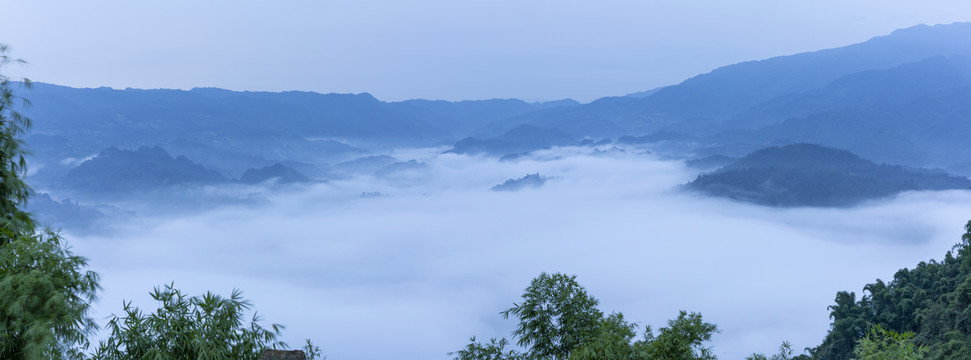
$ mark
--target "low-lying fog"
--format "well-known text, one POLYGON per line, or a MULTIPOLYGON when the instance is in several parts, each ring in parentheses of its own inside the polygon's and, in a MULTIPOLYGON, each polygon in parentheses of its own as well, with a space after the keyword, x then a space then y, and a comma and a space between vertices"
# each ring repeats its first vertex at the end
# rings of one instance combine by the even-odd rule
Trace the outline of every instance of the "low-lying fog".
POLYGON ((447 359, 447 352, 461 349, 473 334, 481 339, 509 336, 516 323, 497 314, 517 301, 530 280, 541 272, 574 273, 590 293, 600 299, 604 312, 621 311, 632 321, 658 328, 682 309, 699 312, 722 330, 711 342, 719 358, 740 359, 754 352, 773 353, 783 340, 791 341, 796 349, 818 345, 829 327, 827 306, 832 304, 837 291, 850 290, 859 294, 863 285, 878 278, 890 279, 896 270, 933 258, 939 259, 959 240, 963 225, 971 216, 971 197, 965 191, 906 193, 894 199, 845 209, 802 208, 788 209, 769 208, 681 193, 676 188, 697 175, 678 162, 627 153, 588 155, 582 149, 570 148, 538 153, 517 162, 439 153, 441 148, 394 153, 401 160, 418 159, 428 166, 393 174, 385 178, 361 177, 269 193, 263 205, 227 206, 200 214, 134 219, 109 236, 69 236, 75 251, 89 258, 92 268, 101 274, 103 290, 96 318, 120 312, 123 298, 146 310, 156 309, 147 292, 170 282, 194 295, 210 290, 227 296, 233 288, 241 288, 267 323, 285 324, 284 339, 297 348, 310 337, 330 359, 447 359), (514 192, 489 192, 491 186, 535 172, 550 178, 542 187, 514 192), (361 197, 362 193, 377 193, 383 196, 361 197))

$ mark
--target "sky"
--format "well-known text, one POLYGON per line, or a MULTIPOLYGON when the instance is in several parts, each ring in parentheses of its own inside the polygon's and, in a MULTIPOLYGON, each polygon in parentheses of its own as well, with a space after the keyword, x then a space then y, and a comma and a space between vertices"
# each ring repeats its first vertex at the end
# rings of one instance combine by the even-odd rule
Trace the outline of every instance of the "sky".
POLYGON ((531 101, 573 98, 584 102, 678 83, 687 78, 731 63, 848 45, 912 25, 971 21, 971 3, 964 0, 738 0, 635 1, 627 0, 580 1, 572 0, 448 0, 406 1, 386 0, 320 1, 298 0, 276 1, 134 1, 120 0, 72 1, 34 1, 0 0, 0 42, 9 44, 13 55, 31 62, 20 74, 37 81, 78 87, 163 88, 221 87, 236 90, 284 91, 289 90, 347 93, 368 92, 388 102, 416 98, 456 100, 499 98, 520 98, 531 101))
POLYGON ((171 283, 190 294, 213 292, 227 296, 235 288, 243 290, 265 322, 286 325, 282 339, 295 346, 310 338, 331 359, 448 359, 447 352, 463 348, 473 334, 480 339, 509 337, 517 322, 502 319, 499 313, 516 303, 530 280, 543 272, 573 273, 606 313, 622 312, 627 320, 658 329, 682 310, 697 312, 721 329, 710 344, 720 359, 741 359, 755 352, 774 353, 782 341, 790 341, 797 351, 820 344, 830 325, 827 306, 832 305, 837 291, 854 291, 859 296, 864 285, 878 278, 889 280, 898 269, 943 256, 959 240, 971 209, 971 195, 964 191, 914 192, 849 208, 770 208, 683 193, 675 189, 698 174, 678 161, 665 161, 632 151, 592 156, 589 149, 558 148, 514 162, 429 151, 395 155, 403 159, 416 158, 428 167, 377 178, 366 176, 271 193, 259 206, 226 206, 196 214, 141 217, 117 223, 120 228, 111 235, 69 236, 73 250, 88 257, 103 286, 94 318, 120 313, 123 299, 149 312, 158 305, 147 296, 152 287, 171 283), (511 193, 491 192, 490 186, 534 172, 550 178, 543 187, 511 193), (361 199, 360 193, 379 191, 387 196, 361 199))

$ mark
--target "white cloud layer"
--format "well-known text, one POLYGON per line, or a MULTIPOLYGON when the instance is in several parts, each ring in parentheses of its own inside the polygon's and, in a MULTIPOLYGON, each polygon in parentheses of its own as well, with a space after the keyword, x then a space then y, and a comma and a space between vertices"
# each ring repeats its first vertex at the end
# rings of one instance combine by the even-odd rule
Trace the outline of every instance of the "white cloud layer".
POLYGON ((123 298, 145 309, 155 309, 147 294, 153 287, 171 282, 195 295, 209 290, 228 295, 232 288, 241 288, 267 321, 287 325, 284 335, 291 345, 300 345, 305 337, 313 339, 330 359, 447 359, 446 353, 461 348, 472 334, 481 338, 509 336, 515 320, 502 320, 498 313, 516 302, 531 278, 544 271, 574 274, 607 312, 618 311, 642 325, 662 326, 680 310, 697 311, 723 331, 712 341, 719 358, 739 359, 753 352, 773 352, 782 340, 790 340, 796 349, 819 344, 829 325, 827 309, 839 290, 857 291, 877 278, 889 279, 897 269, 942 256, 958 240, 964 223, 971 217, 971 196, 965 191, 913 193, 848 209, 775 209, 680 193, 674 189, 695 175, 679 163, 632 155, 589 156, 572 149, 557 149, 517 163, 433 152, 404 152, 430 164, 425 171, 397 174, 391 180, 367 177, 315 185, 271 196, 269 205, 226 207, 200 214, 131 221, 112 237, 72 238, 71 243, 101 273, 104 290, 97 317, 120 312, 123 298), (541 188, 513 193, 490 192, 490 186, 535 172, 554 178, 541 188), (361 199, 360 193, 376 191, 389 196, 361 199))

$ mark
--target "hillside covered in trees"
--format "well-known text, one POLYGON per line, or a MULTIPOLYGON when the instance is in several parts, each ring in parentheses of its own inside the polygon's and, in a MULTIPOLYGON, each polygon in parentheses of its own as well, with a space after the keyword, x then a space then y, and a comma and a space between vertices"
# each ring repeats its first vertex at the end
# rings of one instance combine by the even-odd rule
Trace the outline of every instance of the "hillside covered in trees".
POLYGON ((889 281, 878 280, 863 287, 859 299, 855 292, 837 292, 834 305, 830 306, 832 323, 831 328, 822 344, 809 350, 813 359, 826 359, 839 360, 852 359, 854 349, 865 334, 876 326, 899 333, 913 333, 912 342, 926 350, 926 359, 940 360, 971 359, 971 221, 968 221, 960 242, 947 252, 942 261, 932 260, 919 263, 916 267, 900 269, 889 281))
POLYGON ((966 189, 971 186, 971 179, 946 174, 912 170, 897 166, 874 163, 847 151, 809 144, 795 144, 759 150, 714 171, 699 176, 684 187, 705 194, 773 206, 849 206, 863 201, 891 196, 904 191, 929 190, 966 189))

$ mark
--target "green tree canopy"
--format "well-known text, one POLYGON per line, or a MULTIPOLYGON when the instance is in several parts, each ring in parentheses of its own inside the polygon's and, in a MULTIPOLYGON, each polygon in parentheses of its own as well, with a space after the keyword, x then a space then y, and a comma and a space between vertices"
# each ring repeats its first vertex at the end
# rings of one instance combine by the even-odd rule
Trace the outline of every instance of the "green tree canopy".
POLYGON ((504 318, 514 315, 520 320, 519 325, 513 334, 517 338, 520 346, 528 347, 527 355, 532 358, 543 359, 567 359, 571 351, 596 334, 599 322, 603 315, 597 307, 599 300, 587 294, 584 288, 576 281, 576 277, 558 273, 554 274, 540 273, 526 289, 521 302, 502 312, 504 318))
MULTIPOLYGON (((268 329, 259 325, 259 318, 254 314, 249 323, 245 323, 244 314, 252 306, 239 291, 234 291, 230 297, 225 298, 209 293, 195 297, 188 297, 171 285, 161 288, 156 288, 151 295, 161 305, 154 313, 146 314, 136 307, 132 307, 130 302, 124 303, 124 316, 112 316, 107 326, 111 332, 109 337, 101 343, 94 356, 93 360, 125 360, 146 359, 167 360, 196 359, 256 359, 265 348, 286 347, 284 343, 277 340, 282 326, 274 324, 268 329)), ((310 350, 315 348, 308 342, 310 350)))
MULTIPOLYGON (((83 357, 83 351, 89 344, 88 337, 96 328, 94 321, 88 316, 91 302, 95 300, 98 284, 98 275, 86 269, 86 259, 72 253, 58 234, 50 231, 38 231, 31 215, 23 210, 30 191, 22 179, 27 169, 20 137, 30 126, 30 119, 15 110, 19 103, 24 106, 30 103, 15 93, 14 83, 0 71, 0 359, 74 359, 83 357)), ((8 46, 0 44, 0 70, 10 64, 24 62, 8 56, 8 46)), ((20 84, 28 88, 31 82, 25 79, 20 84)))
POLYGON ((478 343, 473 336, 469 345, 458 351, 449 353, 455 360, 547 360, 560 359, 583 360, 641 360, 656 359, 689 360, 712 360, 716 359, 710 348, 704 346, 718 330, 714 324, 704 322, 700 314, 681 311, 678 318, 669 321, 667 327, 662 327, 656 337, 647 325, 643 339, 634 342, 637 325, 626 321, 622 313, 614 313, 605 316, 597 307, 597 299, 589 295, 573 276, 558 273, 552 274, 541 273, 526 289, 522 297, 523 301, 500 313, 506 318, 514 315, 520 321, 513 335, 525 352, 507 349, 507 339, 493 339, 488 343, 478 343))
POLYGON ((872 347, 900 340, 887 334, 914 334, 912 338, 907 337, 907 341, 926 350, 925 357, 933 360, 971 359, 971 244, 971 220, 965 226, 961 241, 945 254, 943 261, 932 260, 920 263, 913 269, 902 269, 894 274, 892 281, 886 282, 879 280, 865 286, 862 297, 858 300, 853 292, 838 292, 834 305, 830 306, 832 322, 830 330, 821 344, 809 351, 813 359, 844 360, 859 356, 862 346, 872 347), (885 332, 869 330, 875 327, 885 332))
POLYGON ((913 341, 914 333, 910 332, 900 334, 877 325, 870 329, 866 336, 859 340, 853 352, 854 360, 918 360, 922 359, 926 350, 922 347, 917 346, 913 341))

